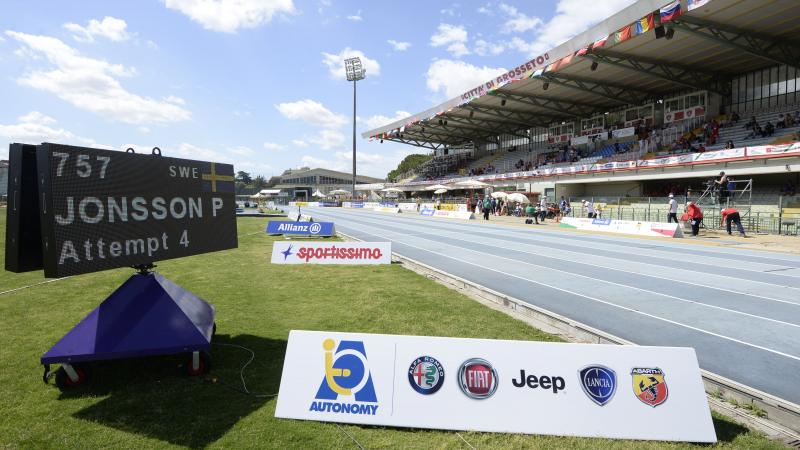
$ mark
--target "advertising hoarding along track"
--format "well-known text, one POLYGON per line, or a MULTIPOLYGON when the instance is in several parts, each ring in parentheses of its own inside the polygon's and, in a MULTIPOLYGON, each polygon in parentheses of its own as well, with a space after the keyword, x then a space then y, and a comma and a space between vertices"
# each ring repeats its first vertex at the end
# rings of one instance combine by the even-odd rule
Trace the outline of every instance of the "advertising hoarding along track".
POLYGON ((374 264, 391 264, 391 242, 290 242, 278 241, 273 243, 271 263, 276 264, 338 264, 351 265, 374 264))
POLYGON ((694 350, 690 348, 578 344, 308 331, 292 330, 289 336, 275 417, 402 427, 675 441, 716 442, 716 437, 694 350))
MULTIPOLYGON (((148 155, 46 143, 36 147, 37 201, 8 210, 9 221, 24 229, 37 223, 19 223, 20 218, 37 221, 41 229, 41 246, 32 246, 24 251, 41 252, 43 261, 40 267, 27 267, 27 271, 43 269, 46 277, 60 277, 142 264, 238 247, 235 213, 233 165, 165 157, 158 154, 148 155), (38 218, 24 213, 27 208, 38 208, 38 218)), ((11 154, 21 151, 23 147, 12 143, 11 154)), ((16 239, 13 234, 6 239, 16 239)))
POLYGON ((270 221, 267 223, 266 234, 278 235, 319 236, 329 237, 335 235, 335 228, 333 222, 306 222, 284 221, 270 221))

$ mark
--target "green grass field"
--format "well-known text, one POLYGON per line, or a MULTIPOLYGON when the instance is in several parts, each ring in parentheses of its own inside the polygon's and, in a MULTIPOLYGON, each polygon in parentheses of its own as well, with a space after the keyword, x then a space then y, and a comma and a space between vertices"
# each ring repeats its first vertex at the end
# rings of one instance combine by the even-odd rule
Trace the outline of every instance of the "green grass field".
MULTIPOLYGON (((128 268, 74 277, 0 295, 0 403, 5 407, 0 422, 0 448, 151 448, 184 447, 249 448, 357 448, 348 433, 366 448, 470 448, 493 448, 636 449, 693 448, 688 444, 677 444, 464 432, 460 433, 331 424, 274 419, 275 397, 261 398, 240 393, 239 370, 250 354, 237 348, 213 346, 214 368, 209 376, 188 379, 180 375, 180 358, 164 357, 98 364, 89 387, 64 393, 41 382, 40 356, 133 272, 128 268)), ((256 358, 245 374, 250 391, 261 393, 277 393, 288 331, 295 329, 535 340, 555 339, 397 265, 374 267, 318 266, 270 266, 271 238, 263 233, 264 219, 240 218, 239 224, 239 249, 159 263, 157 271, 217 306, 218 333, 215 342, 242 345, 255 351, 256 358)), ((720 448, 783 448, 777 444, 722 417, 714 416, 720 448)), ((42 281, 42 275, 0 272, 0 292, 42 281)), ((0 210, 0 234, 5 232, 5 210, 0 210)))

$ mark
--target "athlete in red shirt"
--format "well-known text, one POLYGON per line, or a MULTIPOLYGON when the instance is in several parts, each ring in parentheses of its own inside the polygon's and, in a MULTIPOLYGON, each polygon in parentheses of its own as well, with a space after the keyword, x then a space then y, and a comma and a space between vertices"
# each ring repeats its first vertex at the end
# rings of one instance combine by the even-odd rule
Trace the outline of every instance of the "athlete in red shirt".
POLYGON ((699 233, 699 229, 703 219, 703 214, 701 210, 695 203, 690 201, 687 205, 687 214, 691 224, 692 232, 692 236, 697 236, 699 233))
POLYGON ((725 223, 727 234, 732 235, 731 224, 735 223, 739 232, 742 237, 746 237, 744 229, 741 222, 741 218, 739 213, 736 209, 732 208, 726 208, 721 210, 720 222, 720 226, 725 223))

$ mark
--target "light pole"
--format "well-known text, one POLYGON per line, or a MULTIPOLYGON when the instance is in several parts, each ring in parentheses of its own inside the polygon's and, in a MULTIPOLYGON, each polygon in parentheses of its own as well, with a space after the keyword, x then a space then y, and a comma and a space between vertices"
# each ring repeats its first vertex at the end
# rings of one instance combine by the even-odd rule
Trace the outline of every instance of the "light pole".
POLYGON ((352 58, 344 59, 347 80, 353 82, 353 128, 352 137, 353 141, 352 162, 353 167, 352 176, 352 184, 351 199, 355 201, 356 169, 356 82, 365 78, 365 71, 362 66, 360 59, 361 58, 356 57, 352 58))

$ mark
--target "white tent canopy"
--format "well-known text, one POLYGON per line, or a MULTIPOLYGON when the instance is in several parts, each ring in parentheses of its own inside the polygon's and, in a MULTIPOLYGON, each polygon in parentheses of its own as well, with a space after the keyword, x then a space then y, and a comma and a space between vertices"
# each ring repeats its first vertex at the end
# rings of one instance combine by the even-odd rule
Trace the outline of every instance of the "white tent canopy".
POLYGON ((504 199, 508 197, 508 194, 505 192, 493 192, 491 195, 491 197, 498 199, 504 199))
POLYGON ((389 187, 389 188, 382 189, 383 192, 391 192, 400 193, 405 192, 401 189, 393 187, 389 187))
POLYGON ((312 196, 317 197, 324 197, 327 195, 325 194, 318 190, 312 194, 314 195, 312 196))
POLYGON ((443 194, 449 191, 446 189, 438 189, 434 191, 434 194, 443 194))
POLYGON ((507 200, 509 201, 523 203, 530 203, 530 201, 527 196, 524 195, 520 193, 513 193, 509 195, 508 194, 507 200))
POLYGON ((438 184, 430 186, 423 188, 427 191, 434 191, 442 189, 450 189, 449 187, 444 185, 438 184))
POLYGON ((463 181, 452 184, 459 188, 475 189, 488 187, 491 186, 487 183, 476 180, 467 180, 463 181))

